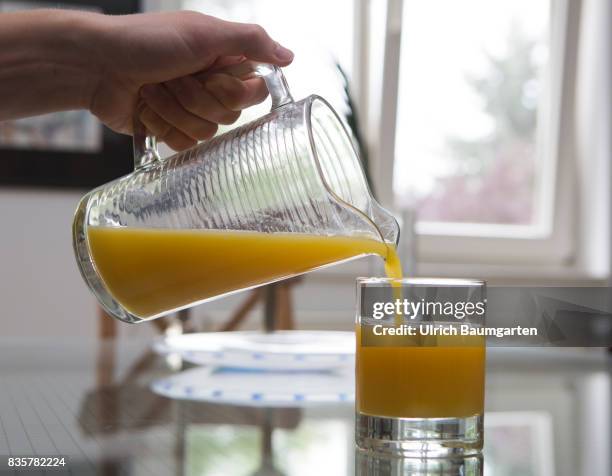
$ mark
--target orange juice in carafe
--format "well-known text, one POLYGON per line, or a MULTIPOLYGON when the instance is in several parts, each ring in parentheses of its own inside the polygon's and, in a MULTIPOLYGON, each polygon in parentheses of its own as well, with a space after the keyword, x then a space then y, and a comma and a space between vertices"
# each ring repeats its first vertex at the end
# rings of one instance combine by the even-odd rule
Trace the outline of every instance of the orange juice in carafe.
POLYGON ((88 240, 94 264, 114 298, 133 314, 146 318, 226 293, 309 271, 318 267, 364 254, 376 254, 386 258, 389 249, 394 256, 395 250, 384 243, 367 238, 300 234, 296 233, 266 233, 241 231, 157 229, 98 227, 88 227, 88 240))

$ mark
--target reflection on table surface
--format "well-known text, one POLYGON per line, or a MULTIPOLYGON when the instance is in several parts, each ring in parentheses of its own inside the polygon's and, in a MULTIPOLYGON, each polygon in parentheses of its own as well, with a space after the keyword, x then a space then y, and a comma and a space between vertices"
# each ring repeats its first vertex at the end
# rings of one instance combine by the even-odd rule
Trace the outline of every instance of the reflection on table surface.
MULTIPOLYGON (((485 475, 506 476, 609 475, 611 466, 610 357, 601 349, 493 349, 488 352, 487 403, 484 458, 476 462, 420 462, 380 458, 355 452, 353 441, 353 403, 347 402, 309 406, 258 407, 166 398, 150 391, 151 383, 189 368, 172 356, 161 357, 151 353, 147 342, 71 342, 53 343, 29 340, 0 340, 0 456, 60 455, 68 457, 62 474, 87 475, 283 475, 345 475, 472 474, 465 468, 482 467, 485 475)), ((3 460, 0 475, 21 474, 8 469, 3 460)))

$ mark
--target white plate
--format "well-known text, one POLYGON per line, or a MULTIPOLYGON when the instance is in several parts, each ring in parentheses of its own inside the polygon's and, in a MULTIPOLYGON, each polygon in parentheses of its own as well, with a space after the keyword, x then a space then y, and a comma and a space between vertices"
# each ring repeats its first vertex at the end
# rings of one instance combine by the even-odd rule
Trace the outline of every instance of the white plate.
POLYGON ((354 398, 354 374, 351 368, 335 372, 253 371, 207 368, 198 367, 154 381, 150 388, 157 394, 170 398, 213 402, 223 404, 262 407, 301 407, 342 402, 352 402, 354 398))
POLYGON ((153 349, 159 353, 179 353, 184 360, 197 365, 207 365, 249 369, 282 370, 324 370, 342 367, 353 367, 354 361, 355 335, 351 332, 313 331, 279 331, 272 333, 246 332, 219 332, 187 334, 162 338, 154 343, 153 349))

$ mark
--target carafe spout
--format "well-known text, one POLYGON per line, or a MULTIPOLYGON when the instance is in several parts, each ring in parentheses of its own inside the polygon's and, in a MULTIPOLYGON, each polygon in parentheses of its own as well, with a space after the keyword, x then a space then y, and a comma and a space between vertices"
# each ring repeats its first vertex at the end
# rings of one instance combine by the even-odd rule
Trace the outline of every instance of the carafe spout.
POLYGON ((372 208, 372 220, 379 232, 382 238, 385 243, 392 244, 396 247, 398 246, 400 235, 400 227, 398 222, 394 216, 389 211, 382 207, 376 202, 373 199, 372 208))

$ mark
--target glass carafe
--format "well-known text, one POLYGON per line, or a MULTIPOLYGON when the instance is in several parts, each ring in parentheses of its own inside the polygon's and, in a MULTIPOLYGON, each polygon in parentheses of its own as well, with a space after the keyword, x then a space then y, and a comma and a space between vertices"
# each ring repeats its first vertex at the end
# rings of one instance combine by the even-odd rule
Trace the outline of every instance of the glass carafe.
POLYGON ((154 137, 148 137, 141 123, 135 124, 134 135, 135 172, 97 188, 86 195, 79 203, 73 223, 73 243, 79 269, 87 284, 107 312, 125 322, 138 322, 154 318, 234 292, 279 280, 324 266, 371 253, 384 254, 385 246, 398 244, 399 230, 396 220, 373 199, 351 137, 330 105, 316 94, 294 103, 280 68, 265 64, 251 64, 254 72, 265 79, 272 101, 272 110, 267 115, 168 158, 159 158, 154 137), (345 246, 343 238, 361 240, 357 246, 345 246), (335 243, 337 251, 324 253, 330 243, 335 243))

